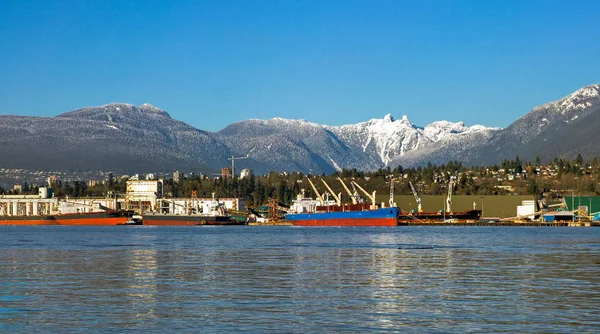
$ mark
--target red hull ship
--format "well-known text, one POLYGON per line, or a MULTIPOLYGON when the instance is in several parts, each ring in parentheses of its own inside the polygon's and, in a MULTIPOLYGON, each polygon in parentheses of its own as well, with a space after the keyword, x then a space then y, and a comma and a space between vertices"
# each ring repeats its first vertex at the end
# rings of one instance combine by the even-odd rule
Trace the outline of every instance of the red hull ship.
POLYGON ((120 210, 116 211, 97 212, 85 213, 61 214, 53 216, 57 225, 84 226, 108 226, 121 225, 127 222, 133 213, 129 211, 120 210))
POLYGON ((119 210, 121 211, 114 211, 85 213, 63 214, 40 216, 0 216, 0 225, 21 225, 25 226, 32 225, 57 225, 80 226, 110 226, 124 224, 128 220, 132 212, 119 210))
POLYGON ((57 225, 56 220, 55 222, 54 216, 0 216, 0 225, 21 225, 25 226, 32 225, 57 225))
POLYGON ((366 206, 356 205, 346 205, 344 206, 328 206, 326 210, 322 210, 324 207, 317 207, 318 211, 310 213, 292 213, 286 215, 286 220, 296 226, 398 226, 398 217, 400 213, 399 209, 395 207, 387 208, 367 209, 366 206))

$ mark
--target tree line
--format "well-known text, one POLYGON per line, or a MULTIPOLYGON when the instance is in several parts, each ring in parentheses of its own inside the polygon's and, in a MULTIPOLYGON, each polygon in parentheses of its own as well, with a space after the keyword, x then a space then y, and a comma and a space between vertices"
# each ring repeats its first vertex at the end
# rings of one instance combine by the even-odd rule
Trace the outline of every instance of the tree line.
MULTIPOLYGON (((275 198, 284 203, 289 203, 304 190, 306 196, 315 198, 316 194, 306 178, 312 180, 319 193, 329 192, 321 180, 325 181, 335 194, 341 193, 348 199, 345 189, 337 178, 341 179, 350 188, 353 180, 370 193, 375 190, 379 194, 389 194, 391 180, 394 180, 394 194, 411 194, 409 180, 413 183, 420 195, 442 195, 447 193, 449 181, 453 181, 453 195, 487 195, 524 194, 540 196, 551 191, 560 192, 576 192, 583 195, 600 195, 600 157, 586 162, 579 154, 574 160, 558 159, 547 165, 541 165, 539 157, 533 162, 523 162, 517 157, 512 160, 504 160, 500 165, 465 167, 461 162, 453 161, 439 165, 428 164, 424 167, 406 168, 399 166, 393 169, 389 167, 373 171, 360 171, 356 169, 343 169, 330 175, 306 175, 302 173, 282 173, 274 172, 261 176, 251 175, 245 178, 211 178, 204 176, 185 177, 178 182, 172 179, 167 179, 162 182, 161 195, 169 197, 190 197, 193 192, 200 198, 209 198, 213 196, 220 198, 233 197, 245 199, 250 207, 265 204, 269 198, 275 198), (553 171, 555 175, 549 175, 547 170, 553 171), (513 189, 506 189, 509 184, 513 189)), ((89 187, 86 181, 63 182, 59 181, 53 185, 55 196, 85 197, 124 196, 126 189, 126 179, 118 180, 111 174, 106 182, 89 187)), ((38 188, 24 183, 21 193, 34 194, 38 193, 38 188)), ((0 189, 0 194, 14 194, 16 191, 0 189)))

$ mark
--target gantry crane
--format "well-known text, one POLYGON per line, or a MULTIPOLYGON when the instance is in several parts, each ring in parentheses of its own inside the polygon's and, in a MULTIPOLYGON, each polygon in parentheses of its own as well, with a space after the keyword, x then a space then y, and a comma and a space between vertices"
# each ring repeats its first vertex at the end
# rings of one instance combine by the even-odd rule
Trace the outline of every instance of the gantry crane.
POLYGON ((422 212, 422 204, 421 199, 418 195, 416 190, 411 181, 409 181, 409 186, 410 184, 411 189, 416 201, 417 205, 418 212, 422 212))

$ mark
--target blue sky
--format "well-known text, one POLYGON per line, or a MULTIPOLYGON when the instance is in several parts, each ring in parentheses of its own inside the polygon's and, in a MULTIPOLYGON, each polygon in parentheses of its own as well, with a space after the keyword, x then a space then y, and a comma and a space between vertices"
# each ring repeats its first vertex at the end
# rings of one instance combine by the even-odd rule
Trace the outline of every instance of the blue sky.
POLYGON ((46 1, 6 0, 0 2, 0 114, 51 116, 82 107, 117 102, 140 104, 148 102, 166 110, 175 118, 204 130, 218 131, 230 123, 250 118, 284 117, 331 125, 356 123, 392 113, 397 119, 406 114, 415 125, 424 126, 436 120, 463 121, 468 125, 507 126, 536 105, 560 98, 583 86, 600 82, 600 1, 458 1, 359 1, 347 0, 296 1, 290 0, 268 1, 103 1, 97 0, 46 1))

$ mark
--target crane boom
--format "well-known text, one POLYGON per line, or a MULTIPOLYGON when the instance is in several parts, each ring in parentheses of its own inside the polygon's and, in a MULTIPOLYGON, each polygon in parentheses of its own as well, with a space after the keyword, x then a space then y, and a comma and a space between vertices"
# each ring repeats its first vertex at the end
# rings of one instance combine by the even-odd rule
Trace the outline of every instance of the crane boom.
POLYGON ((324 201, 323 197, 316 188, 312 181, 311 182, 310 178, 307 178, 307 179, 309 182, 318 199, 321 203, 323 205, 324 205, 324 201))
POLYGON ((422 212, 422 206, 421 199, 418 195, 414 186, 413 185, 411 181, 409 181, 409 186, 410 184, 411 189, 416 201, 417 205, 418 212, 422 212))
POLYGON ((375 195, 376 191, 375 192, 374 190, 372 195, 370 194, 358 184, 354 181, 352 181, 352 185, 353 184, 361 190, 365 195, 366 196, 371 200, 373 206, 377 206, 376 205, 375 195))
POLYGON ((330 192, 335 199, 338 206, 341 206, 341 193, 339 193, 339 195, 334 192, 331 188, 326 182, 325 180, 321 179, 321 180, 325 186, 330 192))
POLYGON ((343 187, 351 199, 353 204, 357 204, 357 200, 355 194, 352 193, 344 182, 340 177, 336 178, 338 179, 343 186, 343 187))

